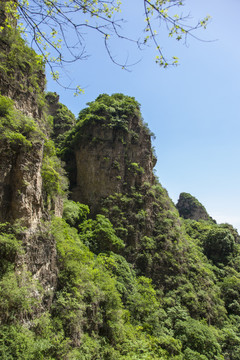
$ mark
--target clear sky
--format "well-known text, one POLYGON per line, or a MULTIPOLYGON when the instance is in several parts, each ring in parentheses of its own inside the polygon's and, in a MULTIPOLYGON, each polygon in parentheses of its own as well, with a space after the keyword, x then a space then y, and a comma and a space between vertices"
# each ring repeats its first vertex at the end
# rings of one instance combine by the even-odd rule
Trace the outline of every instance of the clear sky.
MULTIPOLYGON (((213 17, 207 29, 200 33, 202 38, 208 40, 219 40, 207 43, 189 40, 187 47, 167 38, 162 43, 166 52, 171 56, 176 55, 181 59, 178 67, 164 70, 154 63, 155 54, 154 49, 149 48, 141 52, 137 51, 134 46, 128 46, 124 43, 118 42, 112 45, 114 55, 124 58, 129 57, 129 61, 141 60, 130 72, 126 72, 112 63, 108 57, 100 40, 95 34, 87 35, 87 51, 91 55, 88 60, 79 62, 66 69, 74 85, 79 84, 86 89, 84 94, 74 98, 71 92, 60 89, 49 77, 48 90, 57 92, 60 96, 60 101, 65 104, 77 115, 87 102, 92 101, 101 93, 111 94, 120 92, 134 97, 141 104, 142 116, 156 136, 154 143, 158 160, 156 167, 156 172, 162 185, 167 189, 172 200, 176 203, 181 192, 189 192, 203 203, 210 215, 219 222, 229 222, 240 231, 240 189, 239 185, 240 171, 239 163, 240 153, 239 135, 240 131, 240 57, 239 24, 240 0, 186 0, 186 6, 191 12, 193 19, 197 20, 209 14, 213 17)), ((124 1, 125 7, 122 15, 128 18, 129 22, 124 25, 129 33, 135 33, 140 27, 143 11, 141 0, 124 1)))

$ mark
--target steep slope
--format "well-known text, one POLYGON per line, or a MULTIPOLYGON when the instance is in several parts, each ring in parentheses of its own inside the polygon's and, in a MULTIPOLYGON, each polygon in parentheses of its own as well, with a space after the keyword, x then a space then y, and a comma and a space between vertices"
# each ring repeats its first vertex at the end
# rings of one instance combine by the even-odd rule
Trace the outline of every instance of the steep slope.
POLYGON ((44 144, 43 138, 44 122, 40 120, 43 109, 43 103, 45 83, 45 77, 43 63, 40 57, 31 50, 24 42, 16 28, 16 24, 9 13, 5 8, 9 5, 3 1, 0 4, 1 21, 0 26, 0 45, 1 57, 0 74, 1 108, 0 112, 1 120, 1 142, 0 146, 1 156, 1 160, 0 173, 1 177, 0 192, 0 206, 1 210, 0 217, 0 221, 13 221, 22 218, 27 226, 35 227, 41 218, 43 213, 42 188, 41 170, 44 144), (35 116, 35 121, 29 118, 28 116, 35 116), (9 27, 9 23, 13 23, 13 27, 9 27), (8 100, 10 98, 15 101, 8 100), (5 22, 7 18, 8 23, 5 22))
POLYGON ((76 120, 74 114, 63 104, 59 102, 59 97, 56 93, 48 92, 45 97, 45 98, 47 105, 47 112, 52 118, 52 127, 53 127, 51 136, 54 141, 57 147, 61 146, 60 145, 64 140, 66 136, 68 131, 72 129, 76 123, 76 120))
MULTIPOLYGON (((72 186, 72 198, 90 205, 92 219, 84 220, 80 225, 80 239, 97 254, 105 253, 105 261, 112 261, 109 251, 114 251, 131 263, 137 275, 150 277, 158 289, 163 307, 169 314, 169 305, 176 311, 182 309, 186 315, 185 321, 178 321, 173 327, 176 337, 180 339, 183 332, 189 337, 195 327, 200 325, 199 320, 204 319, 209 324, 222 327, 227 318, 227 314, 216 274, 213 270, 211 260, 219 267, 221 262, 228 266, 239 250, 237 237, 232 235, 232 229, 216 226, 200 203, 202 224, 197 222, 182 222, 166 191, 155 181, 152 171, 154 162, 148 131, 143 123, 139 111, 139 104, 132 98, 119 94, 109 96, 105 94, 100 96, 85 109, 80 112, 76 128, 68 135, 62 154, 69 172, 72 186), (211 247, 217 240, 219 250, 215 252, 217 260, 213 257, 211 247), (196 225, 205 230, 199 232, 196 239, 194 229, 196 225), (186 329, 189 325, 191 329, 188 335, 186 329), (133 117, 136 125, 132 127, 133 117), (106 220, 111 220, 112 227, 106 220), (98 211, 102 214, 95 216, 98 211), (133 139, 140 138, 139 142, 133 139), (119 240, 123 240, 124 246, 119 240), (224 256, 220 255, 224 250, 224 256)), ((205 351, 194 344, 190 345, 188 341, 183 346, 186 359, 195 358, 201 354, 207 358, 221 358, 220 347, 205 351)), ((132 291, 123 293, 124 304, 129 303, 132 291)), ((205 328, 203 331, 210 334, 214 330, 205 328)), ((117 271, 117 277, 121 275, 117 271)))
MULTIPOLYGON (((0 35, 2 86, 0 98, 0 170, 1 174, 0 195, 0 359, 46 360, 239 360, 240 338, 240 247, 238 232, 227 224, 216 225, 203 211, 197 220, 180 218, 177 210, 167 193, 154 177, 153 168, 156 160, 151 149, 150 132, 141 117, 140 106, 134 98, 121 94, 101 95, 81 111, 76 125, 73 114, 59 102, 56 94, 50 93, 45 97, 41 75, 43 70, 39 57, 21 41, 16 29, 2 28, 0 35), (70 183, 70 191, 62 164, 57 154, 65 161, 70 183)), ((0 19, 4 19, 5 2, 0 1, 0 19)))
POLYGON ((36 119, 41 117, 43 113, 44 101, 44 94, 43 92, 46 84, 43 59, 27 46, 21 37, 19 32, 16 28, 16 19, 11 16, 11 12, 8 10, 8 6, 12 7, 7 1, 0 1, 0 52, 1 56, 0 67, 0 84, 1 94, 9 97, 15 101, 15 106, 26 115, 35 117, 36 119))
MULTIPOLYGON (((33 290, 29 292, 35 295, 35 300, 39 302, 38 312, 42 312, 51 305, 57 277, 57 257, 55 241, 53 237, 49 237, 48 241, 42 237, 42 222, 49 218, 49 211, 53 210, 57 214, 61 213, 62 207, 59 195, 61 191, 55 191, 50 185, 53 178, 56 185, 61 177, 57 168, 59 161, 54 155, 54 150, 50 150, 50 141, 48 140, 49 126, 48 120, 44 113, 45 104, 44 99, 45 77, 43 62, 41 58, 25 44, 14 24, 9 27, 4 22, 10 14, 5 12, 6 3, 1 1, 0 6, 1 13, 0 34, 0 55, 1 59, 0 70, 0 138, 0 211, 1 233, 1 254, 3 263, 9 264, 1 275, 3 280, 7 276, 17 277, 15 285, 21 284, 21 279, 26 278, 25 285, 33 290), (43 287, 42 293, 38 288, 38 280, 43 287), (16 252, 14 242, 19 242, 16 252), (9 259, 12 250, 15 255, 9 259)), ((27 321, 30 315, 27 310, 25 317, 19 307, 19 315, 27 321)), ((3 309, 3 313, 8 311, 3 309)))
POLYGON ((93 217, 99 212, 108 217, 113 224, 119 237, 124 240, 125 246, 124 254, 145 274, 154 276, 156 282, 161 281, 161 275, 153 275, 162 269, 161 274, 165 273, 162 259, 157 260, 154 254, 157 247, 165 246, 161 239, 168 236, 172 244, 181 238, 181 226, 176 210, 165 189, 156 183, 153 173, 153 167, 156 161, 153 155, 151 145, 151 133, 141 118, 140 107, 135 99, 121 94, 115 94, 111 96, 104 94, 98 97, 95 102, 90 103, 87 108, 80 112, 77 125, 67 138, 63 154, 72 184, 72 192, 71 196, 73 200, 88 204, 93 217))
MULTIPOLYGON (((70 174, 70 179, 75 175, 72 186, 72 198, 78 201, 88 204, 92 212, 95 213, 99 210, 100 200, 116 192, 120 193, 128 191, 133 187, 140 188, 145 181, 152 185, 154 181, 154 177, 152 172, 154 161, 151 149, 150 132, 142 121, 139 109, 139 105, 134 98, 128 97, 121 94, 116 94, 111 97, 103 94, 98 97, 95 102, 90 103, 89 107, 80 112, 77 126, 71 134, 71 145, 75 160, 77 174, 70 174)), ((66 161, 69 168, 71 167, 70 159, 66 155, 66 161)))

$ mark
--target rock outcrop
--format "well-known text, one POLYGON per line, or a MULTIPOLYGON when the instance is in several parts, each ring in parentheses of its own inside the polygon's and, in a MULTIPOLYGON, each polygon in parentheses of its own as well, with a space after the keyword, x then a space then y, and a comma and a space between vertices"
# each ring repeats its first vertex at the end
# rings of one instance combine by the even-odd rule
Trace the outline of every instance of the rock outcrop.
POLYGON ((56 244, 55 240, 51 235, 47 236, 46 234, 46 230, 43 225, 38 227, 37 231, 33 231, 30 229, 22 235, 22 242, 24 247, 25 253, 20 260, 20 265, 27 266, 27 270, 34 276, 32 277, 38 281, 41 285, 44 290, 42 294, 38 294, 41 296, 41 311, 44 311, 46 309, 50 309, 57 286, 58 266, 57 259, 57 255, 56 244))
POLYGON ((47 111, 50 116, 52 116, 53 120, 53 131, 51 135, 52 138, 57 146, 59 146, 64 140, 68 131, 72 129, 75 125, 76 124, 76 120, 74 114, 63 104, 59 102, 59 97, 56 93, 50 92, 48 92, 45 97, 48 106, 47 107, 47 111))
POLYGON ((195 197, 188 193, 182 193, 180 194, 179 199, 176 205, 177 208, 179 212, 179 215, 185 219, 192 219, 197 221, 202 220, 215 222, 209 215, 206 210, 205 208, 195 197))
MULTIPOLYGON (((46 204, 43 186, 42 171, 44 147, 44 143, 47 139, 46 122, 43 112, 45 104, 44 96, 45 81, 44 66, 39 56, 27 46, 13 24, 12 28, 5 27, 6 14, 5 9, 5 2, 0 1, 0 44, 1 62, 0 73, 1 109, 0 118, 1 122, 0 133, 0 223, 9 223, 13 226, 19 227, 16 237, 23 245, 24 252, 16 262, 15 266, 20 277, 26 273, 30 272, 35 280, 40 283, 44 291, 40 294, 36 285, 33 290, 41 301, 41 309, 50 308, 57 283, 57 257, 55 240, 51 236, 47 236, 42 221, 49 219, 49 204, 46 204)), ((57 197, 52 203, 56 214, 60 215, 61 206, 57 197)))
MULTIPOLYGON (((97 116, 90 121, 86 121, 77 131, 77 135, 74 144, 74 160, 70 157, 67 161, 71 166, 74 173, 74 167, 76 167, 75 180, 72 189, 72 199, 89 205, 92 213, 96 213, 99 209, 100 200, 105 198, 114 193, 124 193, 133 188, 139 189, 145 183, 152 185, 154 181, 153 168, 155 164, 155 160, 152 153, 151 144, 151 137, 138 112, 133 110, 130 114, 122 114, 117 123, 111 123, 106 113, 104 121, 97 121, 97 116)), ((123 96, 123 102, 128 98, 120 94, 116 94, 116 96, 123 96)))
POLYGON ((15 149, 6 142, 2 142, 0 146, 0 222, 8 222, 13 223, 17 220, 22 220, 22 224, 28 228, 36 229, 43 214, 42 185, 41 171, 43 151, 43 143, 38 143, 32 146, 31 151, 27 151, 22 147, 16 147, 15 149))

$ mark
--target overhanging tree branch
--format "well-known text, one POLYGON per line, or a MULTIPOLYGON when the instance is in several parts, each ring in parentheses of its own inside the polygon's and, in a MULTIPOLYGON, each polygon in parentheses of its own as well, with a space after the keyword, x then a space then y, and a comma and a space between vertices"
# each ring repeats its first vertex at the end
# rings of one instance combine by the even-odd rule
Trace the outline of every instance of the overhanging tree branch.
POLYGON ((156 21, 158 21, 157 30, 164 24, 166 25, 168 36, 173 37, 178 41, 182 40, 186 42, 188 36, 200 39, 193 33, 200 28, 205 28, 210 18, 207 17, 196 24, 192 26, 187 21, 190 17, 182 15, 176 14, 172 12, 184 6, 183 1, 179 0, 142 0, 143 8, 146 23, 143 27, 144 37, 136 38, 130 34, 125 34, 124 29, 121 25, 125 20, 119 17, 119 13, 121 9, 121 4, 120 0, 110 0, 110 1, 98 0, 0 0, 0 3, 5 3, 8 13, 12 11, 12 15, 18 19, 18 23, 24 33, 29 35, 31 39, 31 46, 36 48, 50 68, 54 78, 58 80, 57 72, 52 71, 56 66, 61 67, 66 63, 70 63, 79 60, 86 59, 86 34, 83 30, 90 31, 94 31, 100 35, 108 55, 113 63, 127 70, 131 65, 127 59, 123 62, 118 60, 112 53, 109 41, 116 39, 133 43, 140 49, 151 43, 156 47, 157 55, 155 60, 160 66, 165 67, 177 65, 178 61, 177 57, 173 56, 169 59, 162 49, 155 29, 156 21))

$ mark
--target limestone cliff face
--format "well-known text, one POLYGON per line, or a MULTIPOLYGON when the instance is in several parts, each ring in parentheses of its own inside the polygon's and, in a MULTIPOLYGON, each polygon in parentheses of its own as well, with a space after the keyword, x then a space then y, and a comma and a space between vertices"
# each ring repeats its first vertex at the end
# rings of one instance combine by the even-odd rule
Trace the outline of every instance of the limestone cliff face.
MULTIPOLYGON (((36 287, 36 297, 41 297, 41 307, 39 311, 50 308, 57 284, 57 258, 56 247, 54 239, 45 234, 41 224, 42 220, 46 220, 48 212, 43 200, 44 196, 43 192, 41 171, 43 155, 43 141, 34 142, 31 148, 27 149, 23 146, 10 144, 8 141, 1 141, 0 146, 0 223, 4 223, 8 222, 12 224, 18 223, 25 228, 18 236, 23 245, 24 253, 18 261, 16 265, 20 272, 27 270, 31 272, 33 278, 39 281, 44 290, 43 294, 39 293, 36 287)), ((57 210, 60 207, 56 206, 57 210)))
POLYGON ((59 146, 66 136, 67 132, 72 129, 75 124, 76 124, 76 120, 74 114, 63 104, 59 102, 59 97, 56 93, 50 92, 48 92, 45 97, 48 107, 47 105, 47 110, 48 114, 52 116, 53 120, 53 131, 51 136, 57 146, 59 146))
MULTIPOLYGON (((2 105, 0 117, 1 122, 0 133, 0 223, 8 222, 11 224, 18 223, 25 228, 21 233, 17 234, 18 239, 22 241, 24 253, 16 263, 16 269, 23 277, 25 271, 30 271, 35 279, 43 286, 44 294, 40 294, 36 287, 36 297, 40 297, 42 309, 50 307, 57 282, 57 258, 55 240, 43 234, 41 222, 48 218, 48 207, 44 201, 45 197, 41 172, 43 160, 44 141, 47 137, 45 130, 45 120, 43 115, 45 78, 43 65, 34 51, 27 47, 16 30, 13 28, 0 30, 0 49, 1 57, 0 80, 0 89, 2 105), (7 97, 14 100, 14 107, 4 110, 4 105, 8 103, 7 97)), ((4 2, 0 1, 0 28, 4 23, 5 17, 4 8, 4 2)), ((57 200, 52 202, 56 214, 61 216, 61 205, 57 200)))
MULTIPOLYGON (((42 108, 39 104, 38 100, 39 96, 34 88, 32 88, 32 91, 28 91, 27 88, 31 87, 31 82, 29 79, 31 75, 31 71, 26 68, 26 72, 23 77, 21 72, 14 72, 14 81, 9 81, 9 77, 3 74, 0 78, 0 84, 1 94, 9 97, 10 98, 15 100, 15 105, 18 110, 22 111, 25 115, 33 117, 37 119, 41 118, 42 114, 42 108), (21 83, 24 83, 25 90, 17 86, 21 83), (15 82, 17 85, 16 87, 15 82)), ((42 91, 45 87, 45 76, 40 70, 39 73, 34 75, 39 79, 39 84, 42 91)))
POLYGON ((41 170, 43 147, 42 143, 35 144, 31 150, 27 152, 24 148, 18 147, 14 149, 6 142, 0 145, 0 199, 0 222, 8 221, 12 223, 17 220, 22 220, 24 226, 32 229, 36 228, 42 216, 43 211, 42 194, 42 185, 41 170))
POLYGON ((45 228, 44 230, 43 228, 41 232, 41 226, 39 226, 36 232, 29 228, 22 236, 22 242, 24 247, 25 253, 20 260, 20 266, 25 264, 27 266, 27 270, 30 271, 33 276, 41 285, 44 291, 43 294, 39 294, 41 297, 41 310, 50 309, 56 289, 57 285, 58 269, 57 257, 56 244, 54 238, 51 236, 46 236, 45 228))
POLYGON ((152 184, 154 180, 153 170, 154 162, 152 153, 150 136, 142 124, 140 118, 134 114, 128 117, 127 129, 117 128, 118 127, 109 128, 102 124, 95 123, 82 128, 83 137, 75 145, 74 149, 76 166, 77 171, 76 176, 76 185, 72 191, 72 198, 77 201, 85 203, 89 205, 93 213, 97 211, 100 200, 116 192, 123 193, 132 187, 139 188, 146 182, 152 184))

